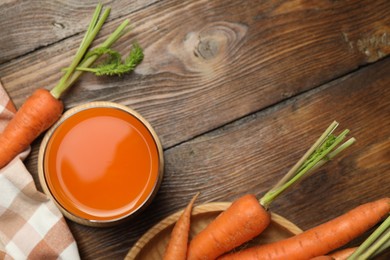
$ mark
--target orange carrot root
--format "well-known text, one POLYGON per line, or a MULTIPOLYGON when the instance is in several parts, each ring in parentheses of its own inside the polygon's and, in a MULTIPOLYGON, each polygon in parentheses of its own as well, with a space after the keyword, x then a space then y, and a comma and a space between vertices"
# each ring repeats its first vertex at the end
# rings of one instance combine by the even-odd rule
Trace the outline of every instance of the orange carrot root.
POLYGON ((353 248, 348 248, 339 250, 327 255, 318 256, 310 259, 311 260, 345 260, 356 251, 357 247, 351 247, 353 248))
POLYGON ((357 247, 351 247, 353 248, 348 248, 341 250, 339 250, 333 253, 332 253, 328 255, 334 258, 332 259, 339 260, 345 260, 357 250, 357 247))
POLYGON ((243 250, 236 253, 224 256, 220 259, 238 259, 242 260, 249 259, 310 259, 314 257, 324 255, 344 245, 365 232, 379 222, 385 216, 390 212, 390 198, 384 198, 379 200, 361 205, 354 209, 332 220, 292 237, 272 243, 243 250))
POLYGON ((190 243, 187 260, 200 259, 215 259, 219 256, 250 240, 261 233, 269 224, 271 220, 270 215, 260 204, 256 197, 253 195, 246 195, 233 202, 232 204, 227 210, 222 213, 193 239, 190 243))
POLYGON ((20 153, 29 147, 30 144, 42 133, 55 123, 61 115, 63 111, 63 105, 61 101, 53 97, 50 92, 44 89, 37 89, 26 101, 17 112, 14 117, 9 123, 0 135, 0 169, 6 165, 15 157, 20 153))
POLYGON ((170 240, 167 246, 164 256, 163 260, 185 260, 187 255, 188 239, 190 228, 190 219, 193 205, 199 194, 198 192, 192 199, 187 206, 177 221, 172 231, 170 240))
POLYGON ((334 260, 334 258, 330 256, 326 255, 322 255, 324 256, 319 256, 309 259, 312 260, 334 260))

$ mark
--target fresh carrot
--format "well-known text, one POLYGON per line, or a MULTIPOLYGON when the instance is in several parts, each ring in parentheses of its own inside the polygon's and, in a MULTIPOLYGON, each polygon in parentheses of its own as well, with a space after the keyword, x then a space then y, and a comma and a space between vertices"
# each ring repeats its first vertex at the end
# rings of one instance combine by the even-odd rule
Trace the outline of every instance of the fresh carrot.
POLYGON ((333 259, 338 260, 345 260, 356 251, 357 247, 350 247, 352 248, 347 248, 340 250, 337 251, 330 254, 328 255, 331 256, 333 259))
MULTIPOLYGON (((371 235, 367 237, 363 243, 358 247, 353 247, 341 249, 333 252, 327 255, 331 257, 336 260, 344 260, 367 259, 372 259, 386 250, 390 247, 390 216, 388 216, 387 219, 382 222, 371 235)), ((318 260, 317 258, 314 259, 318 260)))
POLYGON ((315 143, 298 162, 275 187, 268 192, 259 200, 253 195, 245 195, 234 201, 230 207, 220 215, 203 230, 190 241, 188 252, 188 260, 203 259, 215 259, 219 256, 243 244, 263 232, 269 224, 271 220, 268 209, 271 202, 290 187, 322 165, 327 161, 335 156, 354 142, 353 137, 333 151, 333 149, 343 141, 349 130, 346 130, 338 136, 331 135, 338 124, 334 121, 315 143))
POLYGON ((357 249, 353 251, 353 253, 346 259, 351 260, 366 259, 370 259, 381 253, 386 250, 390 247, 390 214, 376 229, 357 249))
POLYGON ((336 218, 304 232, 292 237, 272 243, 258 246, 239 251, 235 253, 226 255, 220 258, 224 260, 235 259, 245 260, 246 259, 309 259, 318 256, 324 255, 344 245, 365 232, 384 218, 390 211, 390 198, 384 198, 361 205, 336 218))
POLYGON ((309 259, 312 260, 335 260, 332 256, 326 255, 321 255, 323 256, 319 256, 309 259))
POLYGON ((187 255, 188 240, 190 228, 190 219, 193 205, 199 194, 198 192, 191 200, 180 216, 175 225, 172 231, 169 242, 166 249, 163 260, 185 260, 187 255))
POLYGON ((0 137, 0 168, 4 166, 14 158, 18 154, 27 148, 33 140, 34 140, 44 131, 57 121, 63 111, 63 103, 59 100, 53 97, 50 92, 44 89, 37 89, 25 102, 13 118, 6 127, 0 137))
POLYGON ((143 59, 142 49, 137 45, 135 45, 124 65, 120 60, 120 54, 110 49, 111 45, 119 39, 124 33, 124 31, 129 22, 128 20, 124 21, 101 45, 88 52, 87 51, 109 15, 110 9, 106 9, 99 19, 102 8, 102 4, 98 4, 86 33, 69 68, 66 69, 66 73, 62 76, 59 82, 50 92, 45 89, 37 89, 25 102, 17 112, 5 129, 0 135, 0 168, 4 167, 18 154, 27 149, 32 142, 42 133, 55 123, 61 115, 63 111, 63 103, 59 98, 81 75, 85 71, 89 71, 88 69, 98 58, 104 54, 116 57, 112 60, 114 64, 105 64, 89 70, 97 75, 106 75, 121 74, 132 70, 143 59))
POLYGON ((349 248, 341 249, 327 255, 318 256, 310 259, 311 260, 347 260, 347 258, 358 248, 356 247, 351 247, 349 248))
POLYGON ((223 253, 231 250, 231 249, 251 239, 261 233, 269 224, 271 220, 269 212, 262 206, 254 195, 247 194, 234 201, 230 207, 225 211, 218 215, 216 219, 209 224, 206 228, 191 240, 189 250, 188 259, 214 259, 223 253))

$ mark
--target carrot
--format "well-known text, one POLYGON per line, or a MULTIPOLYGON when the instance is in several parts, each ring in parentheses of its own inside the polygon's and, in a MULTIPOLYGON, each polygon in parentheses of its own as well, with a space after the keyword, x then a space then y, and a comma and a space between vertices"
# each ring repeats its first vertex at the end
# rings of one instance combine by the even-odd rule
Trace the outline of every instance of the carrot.
POLYGON ((268 210, 270 203, 276 198, 299 180, 306 176, 325 163, 354 142, 353 138, 346 142, 335 150, 333 150, 345 137, 348 131, 346 130, 338 136, 334 136, 331 134, 337 126, 337 122, 333 122, 330 126, 307 152, 276 186, 268 192, 259 200, 253 195, 247 194, 234 201, 230 207, 220 215, 203 230, 190 241, 188 252, 188 259, 214 259, 223 254, 243 244, 263 232, 269 224, 271 220, 268 210))
POLYGON ((357 247, 350 247, 352 248, 347 248, 340 250, 337 251, 330 254, 328 255, 334 258, 336 260, 345 260, 356 251, 357 247))
POLYGON ((354 247, 337 250, 327 255, 332 257, 336 260, 343 260, 366 259, 371 259, 380 254, 384 251, 390 247, 390 214, 376 229, 371 235, 367 237, 363 243, 358 247, 354 247))
POLYGON ((390 212, 390 198, 384 198, 369 203, 363 204, 336 218, 295 236, 269 244, 254 247, 221 257, 222 260, 235 259, 309 259, 318 256, 324 255, 344 245, 353 239, 362 234, 379 222, 384 217, 390 212))
POLYGON ((25 102, 13 118, 6 127, 0 137, 0 169, 14 158, 18 154, 24 150, 44 131, 57 121, 63 111, 63 103, 59 100, 55 98, 45 89, 37 89, 25 102))
POLYGON ((188 259, 216 259, 221 253, 219 252, 226 252, 232 250, 232 244, 239 245, 253 238, 263 231, 269 224, 271 220, 269 212, 263 207, 259 203, 255 195, 247 194, 234 201, 228 209, 222 213, 191 241, 189 249, 188 259), (201 249, 201 250, 194 249, 194 247, 201 249))
POLYGON ((323 256, 319 256, 309 259, 312 260, 335 260, 332 256, 326 255, 321 255, 323 256))
POLYGON ((375 256, 380 254, 384 251, 390 247, 390 214, 376 229, 370 236, 366 238, 364 242, 348 257, 348 260, 366 259, 370 259, 375 257, 375 256))
POLYGON ((191 200, 180 216, 175 225, 172 231, 171 236, 164 255, 164 260, 185 260, 187 253, 188 241, 190 226, 190 219, 193 205, 199 194, 198 192, 191 200))
POLYGON ((59 99, 64 92, 82 75, 83 71, 89 71, 99 75, 120 75, 133 69, 143 59, 142 49, 137 45, 131 52, 124 65, 120 60, 120 54, 109 47, 120 38, 129 22, 127 19, 99 46, 87 53, 88 48, 102 27, 109 14, 110 8, 106 9, 99 19, 102 8, 102 4, 98 4, 86 33, 69 68, 66 69, 66 73, 62 76, 59 82, 50 92, 45 89, 38 89, 28 98, 9 123, 5 129, 0 135, 0 168, 4 167, 18 154, 28 148, 31 143, 42 133, 55 123, 61 115, 63 111, 63 103, 59 99), (117 59, 111 59, 114 64, 105 64, 96 68, 89 68, 102 54, 107 54, 115 57, 117 59))
POLYGON ((339 250, 336 251, 327 255, 318 256, 310 259, 311 260, 345 260, 358 248, 356 247, 350 247, 352 248, 347 248, 339 250))

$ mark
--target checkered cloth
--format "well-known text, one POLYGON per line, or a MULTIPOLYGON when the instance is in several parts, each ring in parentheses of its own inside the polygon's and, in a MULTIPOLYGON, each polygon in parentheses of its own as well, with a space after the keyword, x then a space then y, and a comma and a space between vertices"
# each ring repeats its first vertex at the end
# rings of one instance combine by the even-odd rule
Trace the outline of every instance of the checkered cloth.
MULTIPOLYGON (((30 153, 29 149, 22 153, 6 166, 0 169, 0 259, 80 259, 76 243, 61 213, 51 200, 45 195, 37 190, 31 175, 25 167, 22 160, 30 153)), ((4 128, 15 112, 15 108, 0 82, 0 133, 4 128)))

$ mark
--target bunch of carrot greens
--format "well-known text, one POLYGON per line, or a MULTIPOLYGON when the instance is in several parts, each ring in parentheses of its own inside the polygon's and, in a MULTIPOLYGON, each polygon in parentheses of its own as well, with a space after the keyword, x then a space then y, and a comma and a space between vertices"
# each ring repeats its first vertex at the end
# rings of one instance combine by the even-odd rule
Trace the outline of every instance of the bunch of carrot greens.
POLYGON ((111 9, 107 8, 102 14, 103 4, 98 4, 82 41, 69 67, 65 69, 65 73, 61 78, 56 86, 50 91, 43 88, 37 89, 25 102, 17 112, 14 117, 0 135, 0 169, 6 165, 21 152, 28 148, 31 143, 42 133, 55 123, 62 114, 64 107, 60 98, 76 81, 84 72, 91 72, 97 75, 120 75, 132 71, 143 60, 143 53, 142 49, 138 44, 134 44, 127 58, 123 62, 121 55, 116 51, 111 49, 112 45, 127 32, 127 28, 129 21, 125 20, 102 44, 91 50, 89 48, 108 17, 111 9), (103 55, 109 56, 106 60, 100 64, 94 67, 91 66, 103 55))
MULTIPOLYGON (((307 177, 316 170, 355 142, 353 137, 344 142, 349 130, 345 130, 339 135, 332 134, 338 126, 338 122, 333 122, 315 143, 281 180, 259 200, 253 194, 247 194, 234 201, 230 207, 220 215, 190 241, 189 246, 182 247, 180 252, 185 251, 187 257, 175 259, 215 259, 223 255, 221 259, 267 259, 272 255, 271 259, 289 259, 290 256, 305 259, 324 254, 338 248, 349 241, 366 231, 381 220, 390 211, 390 199, 386 198, 362 205, 339 217, 305 232, 290 239, 267 245, 239 251, 235 254, 222 255, 227 253, 262 233, 267 228, 271 221, 269 206, 275 199, 302 179, 307 177), (329 233, 329 229, 335 231, 329 233)), ((188 226, 182 229, 182 233, 188 232, 188 226)), ((174 240, 177 232, 170 237, 174 240)), ((187 245, 187 239, 184 244, 187 245)))

